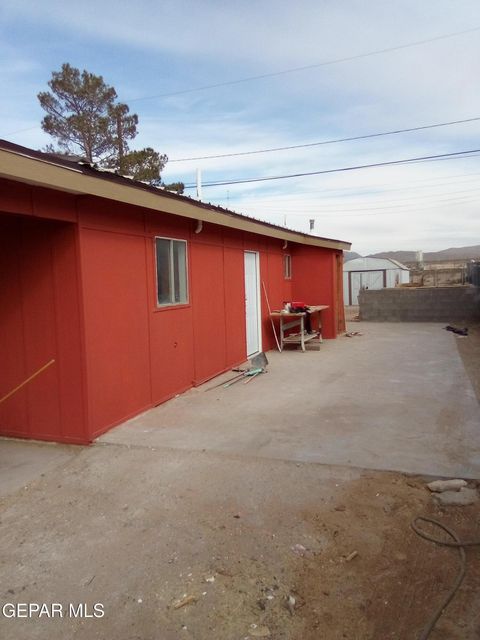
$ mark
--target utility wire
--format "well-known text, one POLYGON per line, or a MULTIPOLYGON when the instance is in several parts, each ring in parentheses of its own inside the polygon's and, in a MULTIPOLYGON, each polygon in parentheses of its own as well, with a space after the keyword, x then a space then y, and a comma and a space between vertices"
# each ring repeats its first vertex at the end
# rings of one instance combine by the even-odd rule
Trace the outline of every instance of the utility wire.
POLYGON ((371 211, 374 209, 389 209, 393 207, 410 206, 411 201, 416 202, 426 200, 433 202, 440 202, 445 201, 445 197, 451 200, 451 195, 454 199, 463 198, 468 198, 480 191, 480 186, 475 189, 468 189, 464 191, 446 191, 442 193, 436 193, 420 196, 411 196, 407 198, 399 198, 395 200, 371 200, 369 205, 367 199, 362 202, 355 201, 351 203, 345 202, 343 208, 337 209, 338 204, 329 204, 328 201, 324 204, 319 205, 318 202, 304 201, 297 201, 297 207, 283 207, 283 201, 277 204, 263 204, 263 202, 255 203, 248 205, 266 211, 277 211, 280 209, 286 213, 290 211, 295 212, 313 213, 316 212, 320 213, 327 212, 335 213, 345 211, 371 211))
MULTIPOLYGON (((462 186, 468 186, 472 182, 478 183, 478 177, 464 181, 446 181, 442 178, 443 182, 440 184, 431 184, 412 186, 407 182, 400 187, 390 188, 388 184, 383 186, 386 188, 374 189, 370 187, 346 187, 342 189, 337 188, 333 189, 298 191, 296 198, 288 197, 284 198, 280 195, 275 197, 261 197, 261 204, 272 207, 286 203, 299 203, 299 197, 304 196, 311 196, 302 202, 309 203, 318 204, 318 196, 328 201, 338 199, 346 202, 350 198, 359 196, 365 198, 374 197, 377 195, 387 196, 391 193, 400 192, 405 192, 409 193, 414 191, 433 190, 449 185, 462 186), (354 191, 349 195, 347 191, 354 191)), ((243 193, 230 195, 229 200, 240 200, 243 205, 255 205, 258 199, 249 200, 243 193)), ((478 176, 480 174, 476 173, 471 175, 478 176)), ((435 192, 429 196, 436 196, 435 192)))
MULTIPOLYGON (((388 131, 342 138, 319 141, 310 143, 263 149, 232 153, 169 159, 169 163, 192 161, 211 159, 218 159, 268 153, 312 147, 374 138, 424 130, 480 121, 480 116, 470 118, 451 121, 388 131)), ((7 136, 39 128, 39 125, 35 126, 10 132, 7 136)))
MULTIPOLYGON (((201 186, 207 187, 220 186, 261 182, 318 175, 328 174, 342 172, 346 172, 363 169, 406 164, 418 162, 429 161, 441 158, 449 158, 453 159, 466 154, 475 154, 480 153, 480 149, 469 150, 428 156, 423 156, 398 160, 367 164, 363 165, 357 165, 339 168, 292 174, 287 174, 276 176, 270 176, 255 178, 241 179, 237 179, 226 181, 218 181, 205 183, 201 186)), ((195 184, 185 185, 185 189, 190 189, 197 188, 195 184)))
MULTIPOLYGON (((479 196, 468 195, 452 198, 442 198, 428 202, 421 202, 420 206, 410 203, 386 205, 378 207, 374 206, 370 207, 362 207, 339 209, 333 209, 327 204, 320 203, 315 211, 286 209, 281 207, 266 210, 260 206, 251 205, 251 208, 260 213, 267 214, 275 213, 286 214, 296 216, 336 216, 340 218, 357 215, 362 216, 364 211, 368 215, 379 215, 369 213, 373 211, 383 211, 390 209, 401 210, 401 212, 408 210, 417 210, 436 207, 455 202, 456 203, 479 202, 479 196)), ((396 213, 396 210, 391 213, 396 213)))
POLYGON ((210 159, 217 159, 267 153, 304 148, 308 148, 317 146, 368 139, 385 136, 418 131, 472 122, 480 120, 480 116, 467 119, 450 121, 446 122, 389 131, 342 138, 327 140, 310 143, 272 148, 232 153, 202 156, 173 159, 169 159, 169 163, 201 160, 210 159))
MULTIPOLYGON (((427 189, 433 189, 449 185, 460 185, 474 181, 478 181, 479 172, 472 172, 474 173, 454 174, 417 180, 412 180, 400 183, 382 183, 369 186, 347 186, 340 188, 319 189, 296 191, 297 197, 293 198, 285 198, 281 196, 275 196, 262 198, 262 202, 278 203, 293 202, 298 203, 298 196, 307 195, 319 195, 323 197, 344 199, 352 196, 346 196, 346 192, 353 191, 353 195, 365 195, 380 194, 385 195, 391 192, 406 191, 413 191, 427 189), (468 178, 462 181, 456 180, 445 182, 451 178, 464 178, 468 178), (423 183, 437 182, 441 180, 441 184, 416 184, 423 183), (412 184, 417 186, 409 186, 412 184)), ((241 200, 243 204, 248 203, 244 195, 240 193, 236 194, 230 194, 229 200, 241 200)))
MULTIPOLYGON (((372 204, 390 204, 412 200, 429 199, 441 196, 459 195, 463 195, 468 193, 480 191, 480 185, 467 189, 443 191, 420 195, 407 195, 406 197, 391 199, 383 199, 369 198, 368 194, 362 198, 364 204, 367 196, 372 204)), ((304 205, 318 207, 319 203, 318 198, 314 199, 307 199, 300 202, 298 198, 295 200, 285 200, 281 199, 273 203, 266 199, 261 201, 259 205, 268 208, 274 208, 286 202, 294 202, 300 206, 304 205)), ((347 196, 342 199, 341 207, 347 204, 359 204, 354 200, 349 199, 353 196, 347 196)), ((326 206, 331 206, 329 201, 337 198, 332 198, 327 196, 321 200, 328 205, 326 206)), ((338 206, 338 203, 334 203, 332 206, 338 206)), ((444 185, 436 185, 438 187, 444 185)))
POLYGON ((480 26, 468 29, 450 33, 391 47, 379 49, 367 52, 303 66, 291 68, 269 73, 207 85, 171 92, 141 97, 128 100, 129 103, 145 100, 174 96, 243 83, 274 77, 337 64, 383 54, 442 40, 479 31, 480 26))
MULTIPOLYGON (((472 28, 417 41, 382 49, 375 50, 363 53, 313 64, 250 77, 208 85, 172 92, 140 97, 127 100, 128 103, 136 102, 191 93, 204 90, 211 89, 253 81, 322 67, 360 59, 404 49, 472 33, 480 30, 480 26, 472 28)), ((38 129, 39 125, 27 128, 18 130, 4 134, 6 136, 31 130, 38 129)))

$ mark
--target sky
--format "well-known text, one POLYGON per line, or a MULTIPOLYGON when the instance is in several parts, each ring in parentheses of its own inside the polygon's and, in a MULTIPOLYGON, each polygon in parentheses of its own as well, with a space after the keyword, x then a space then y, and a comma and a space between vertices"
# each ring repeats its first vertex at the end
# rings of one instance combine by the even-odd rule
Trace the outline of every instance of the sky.
MULTIPOLYGON (((390 250, 433 250, 480 244, 480 153, 404 164, 319 174, 334 169, 480 149, 480 3, 476 0, 301 0, 297 3, 280 0, 216 1, 84 0, 80 3, 51 0, 2 0, 0 7, 0 138, 38 150, 53 140, 40 129, 43 112, 36 97, 64 62, 101 76, 139 118, 138 134, 130 148, 152 147, 170 158, 161 178, 194 186, 197 169, 201 170, 202 200, 263 220, 306 232, 314 219, 313 234, 352 242, 352 250, 364 255, 390 250), (475 118, 479 120, 415 131, 334 143, 328 141, 475 118), (207 184, 318 172, 307 176, 215 186, 207 184), (263 153, 248 152, 319 143, 330 143, 263 153), (229 157, 187 160, 191 158, 242 153, 229 157)), ((186 189, 186 194, 196 197, 195 189, 186 189)))

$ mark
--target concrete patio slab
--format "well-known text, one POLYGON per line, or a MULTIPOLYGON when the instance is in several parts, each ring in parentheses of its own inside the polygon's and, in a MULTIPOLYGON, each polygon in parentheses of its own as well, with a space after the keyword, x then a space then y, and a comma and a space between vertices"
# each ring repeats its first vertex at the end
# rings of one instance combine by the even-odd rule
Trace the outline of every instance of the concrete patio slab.
POLYGON ((227 374, 180 396, 123 424, 100 438, 98 443, 173 449, 217 451, 239 455, 443 476, 480 478, 480 407, 457 350, 455 336, 442 330, 442 325, 430 323, 355 323, 352 327, 364 335, 324 342, 320 350, 303 353, 297 351, 269 352, 269 372, 246 385, 241 382, 230 388, 208 389, 232 374, 227 374))

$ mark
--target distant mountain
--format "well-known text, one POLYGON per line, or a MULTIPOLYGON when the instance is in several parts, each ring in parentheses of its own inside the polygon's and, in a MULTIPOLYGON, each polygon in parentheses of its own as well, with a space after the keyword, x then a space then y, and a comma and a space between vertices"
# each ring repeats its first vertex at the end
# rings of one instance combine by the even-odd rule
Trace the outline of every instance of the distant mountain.
MULTIPOLYGON (((396 260, 402 263, 414 261, 416 260, 416 251, 390 251, 388 252, 381 252, 369 255, 368 257, 381 258, 388 258, 396 260)), ((424 253, 424 260, 427 260, 427 255, 428 254, 424 253)))
MULTIPOLYGON (((474 246, 448 248, 444 250, 433 252, 423 252, 423 261, 461 260, 474 259, 480 259, 480 245, 473 245, 474 246)), ((403 263, 408 262, 414 262, 416 259, 416 251, 391 251, 389 252, 382 252, 370 255, 369 257, 386 258, 391 258, 403 263)))
POLYGON ((344 262, 357 258, 362 257, 361 255, 355 252, 351 251, 345 251, 344 254, 344 262))

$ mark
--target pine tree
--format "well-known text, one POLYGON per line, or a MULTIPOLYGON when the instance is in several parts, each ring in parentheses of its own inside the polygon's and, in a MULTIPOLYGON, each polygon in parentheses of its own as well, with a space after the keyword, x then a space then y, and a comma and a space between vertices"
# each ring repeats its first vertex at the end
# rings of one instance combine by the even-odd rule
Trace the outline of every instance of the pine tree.
MULTIPOLYGON (((38 97, 41 107, 47 112, 41 123, 44 131, 53 137, 58 145, 58 150, 48 144, 46 151, 71 155, 80 156, 89 162, 113 169, 122 175, 130 175, 136 179, 158 186, 162 184, 160 174, 168 160, 168 156, 160 154, 150 147, 140 150, 130 151, 128 144, 137 134, 138 116, 130 113, 129 108, 126 104, 117 102, 117 94, 114 88, 106 84, 102 76, 97 76, 85 70, 81 71, 65 62, 60 71, 54 71, 48 85, 51 92, 39 92, 38 97)), ((180 194, 183 190, 183 184, 179 183, 174 186, 180 194)))

